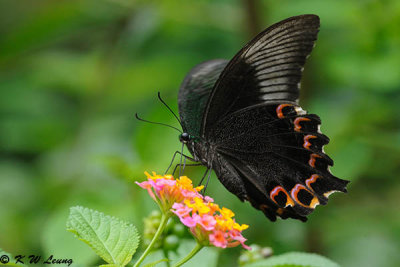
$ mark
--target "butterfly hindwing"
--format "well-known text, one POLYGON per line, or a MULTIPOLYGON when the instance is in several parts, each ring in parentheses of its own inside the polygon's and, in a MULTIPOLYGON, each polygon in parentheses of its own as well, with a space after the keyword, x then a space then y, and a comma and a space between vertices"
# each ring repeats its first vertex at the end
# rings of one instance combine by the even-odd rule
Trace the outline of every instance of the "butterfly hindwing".
POLYGON ((257 208, 265 212, 278 211, 276 214, 282 217, 284 213, 289 217, 301 219, 312 212, 317 205, 327 203, 327 196, 332 190, 346 192, 345 186, 347 182, 337 178, 330 173, 329 166, 333 166, 333 161, 323 151, 323 146, 329 142, 328 138, 318 131, 320 121, 317 115, 305 114, 299 107, 295 106, 302 114, 295 114, 286 113, 279 119, 279 105, 275 104, 243 110, 232 114, 219 124, 214 135, 222 139, 213 141, 218 144, 217 150, 220 155, 233 165, 236 171, 243 180, 246 188, 252 193, 247 193, 246 198, 257 208), (308 118, 311 120, 302 120, 298 124, 300 118, 308 118))

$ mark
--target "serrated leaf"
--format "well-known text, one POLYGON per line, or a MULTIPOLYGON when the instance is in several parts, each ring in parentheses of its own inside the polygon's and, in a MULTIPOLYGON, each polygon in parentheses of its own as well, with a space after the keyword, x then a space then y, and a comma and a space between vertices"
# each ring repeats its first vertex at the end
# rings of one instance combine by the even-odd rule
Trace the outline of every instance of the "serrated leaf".
POLYGON ((103 213, 87 208, 77 206, 71 208, 69 217, 67 221, 67 230, 75 234, 77 238, 89 245, 98 255, 111 265, 120 266, 124 266, 130 262, 134 253, 135 253, 139 243, 139 237, 136 227, 117 218, 106 215, 103 213))
POLYGON ((295 252, 286 253, 281 255, 271 257, 267 259, 244 265, 246 267, 339 267, 339 265, 325 257, 321 256, 317 254, 309 253, 295 252))

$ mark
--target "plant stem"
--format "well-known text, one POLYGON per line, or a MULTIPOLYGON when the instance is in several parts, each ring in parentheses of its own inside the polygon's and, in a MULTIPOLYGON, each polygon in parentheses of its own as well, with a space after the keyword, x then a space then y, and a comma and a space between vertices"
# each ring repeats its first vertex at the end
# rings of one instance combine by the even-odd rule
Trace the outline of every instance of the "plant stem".
POLYGON ((167 267, 170 267, 169 255, 167 254, 169 254, 168 251, 167 252, 164 248, 163 250, 163 253, 165 258, 168 259, 165 263, 166 263, 167 267))
POLYGON ((265 9, 261 9, 261 4, 259 0, 243 0, 244 7, 243 8, 246 13, 246 14, 247 32, 249 36, 249 38, 253 38, 256 34, 258 34, 261 29, 261 27, 260 10, 264 10, 265 9))
POLYGON ((182 259, 176 264, 172 267, 178 267, 184 264, 185 263, 198 253, 203 247, 203 245, 197 242, 196 246, 193 249, 187 256, 182 259))
POLYGON ((148 254, 149 254, 155 243, 162 233, 171 215, 168 211, 167 213, 163 213, 162 215, 160 224, 153 238, 148 246, 137 262, 132 266, 134 267, 138 267, 143 261, 148 254))

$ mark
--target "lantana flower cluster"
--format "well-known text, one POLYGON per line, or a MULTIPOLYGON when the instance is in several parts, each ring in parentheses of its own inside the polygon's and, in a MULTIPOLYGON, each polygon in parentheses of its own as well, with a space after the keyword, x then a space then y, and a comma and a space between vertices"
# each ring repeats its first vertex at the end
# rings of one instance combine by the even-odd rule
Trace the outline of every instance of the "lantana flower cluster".
POLYGON ((159 205, 162 210, 167 211, 171 211, 178 216, 181 222, 190 229, 190 231, 199 243, 223 248, 241 245, 246 249, 251 249, 243 243, 247 240, 242 235, 242 231, 248 228, 248 225, 241 225, 236 222, 234 218, 234 213, 229 209, 224 207, 220 208, 211 197, 204 196, 199 193, 203 186, 193 187, 192 181, 187 176, 182 176, 176 180, 170 175, 161 176, 153 172, 153 176, 145 172, 148 180, 137 184, 148 191, 150 195, 159 205))

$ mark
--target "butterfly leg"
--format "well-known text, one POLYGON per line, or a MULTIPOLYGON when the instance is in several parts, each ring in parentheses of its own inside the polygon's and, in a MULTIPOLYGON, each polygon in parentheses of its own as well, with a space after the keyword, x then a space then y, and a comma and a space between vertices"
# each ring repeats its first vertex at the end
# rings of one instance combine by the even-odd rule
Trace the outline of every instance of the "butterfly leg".
POLYGON ((209 171, 209 169, 206 169, 206 170, 198 185, 199 187, 201 185, 206 176, 209 171))
MULTIPOLYGON (((201 193, 204 197, 207 188, 208 186, 208 185, 210 178, 212 172, 211 169, 207 169, 208 175, 207 179, 206 184, 204 187, 204 188, 201 192, 201 193)), ((204 176, 202 180, 203 180, 205 176, 204 176)))
MULTIPOLYGON (((180 164, 179 173, 178 177, 181 177, 182 169, 182 156, 183 158, 182 154, 183 155, 184 144, 182 141, 181 151, 180 155, 181 153, 180 164)), ((185 161, 186 163, 186 159, 185 157, 185 161)))
MULTIPOLYGON (((183 154, 179 151, 175 151, 175 153, 174 153, 171 161, 167 169, 164 174, 168 174, 167 173, 171 167, 174 161, 177 154, 181 154, 182 157, 183 155, 183 157, 192 161, 196 162, 196 160, 195 159, 183 154)), ((173 173, 175 172, 176 168, 175 166, 175 169, 173 173)), ((175 165, 178 166, 179 166, 179 164, 175 165)))
MULTIPOLYGON (((202 166, 202 164, 200 163, 196 163, 192 164, 187 164, 184 166, 202 166)), ((179 165, 180 167, 180 163, 179 163, 175 165, 174 170, 172 173, 173 176, 176 171, 178 167, 179 165)))
POLYGON ((211 173, 211 171, 212 173, 211 168, 207 168, 207 169, 202 178, 200 181, 198 186, 200 186, 204 180, 207 174, 208 174, 207 181, 205 186, 201 193, 203 194, 201 195, 204 195, 208 185, 210 179, 211 173))

